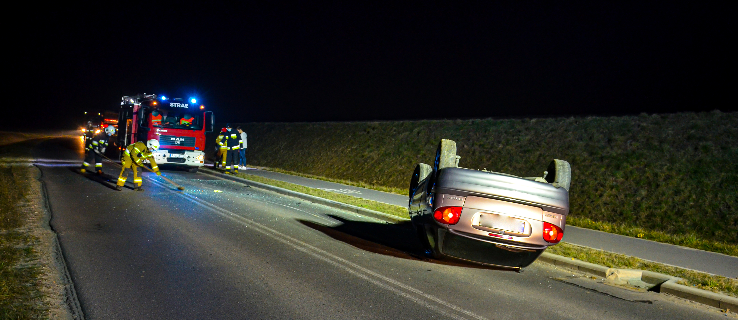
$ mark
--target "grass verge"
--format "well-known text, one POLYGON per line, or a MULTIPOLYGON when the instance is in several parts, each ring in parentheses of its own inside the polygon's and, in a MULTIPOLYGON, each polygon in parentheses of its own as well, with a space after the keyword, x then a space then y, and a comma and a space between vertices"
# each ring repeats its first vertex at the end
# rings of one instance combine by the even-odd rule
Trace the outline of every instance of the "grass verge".
MULTIPOLYGON (((737 297, 737 280, 657 263, 648 261, 633 257, 579 246, 564 242, 549 248, 547 252, 559 255, 613 268, 635 269, 655 272, 686 279, 682 284, 702 289, 737 297)), ((401 217, 408 218, 407 208, 386 204, 342 194, 322 190, 248 174, 238 173, 236 176, 249 180, 315 196, 361 207, 401 217)))
POLYGON ((712 241, 699 238, 696 234, 692 233, 682 234, 669 234, 662 232, 621 224, 605 222, 598 222, 582 217, 569 216, 566 223, 569 225, 611 233, 644 239, 707 251, 725 254, 728 255, 737 256, 737 245, 721 242, 712 241))
POLYGON ((352 186, 375 190, 380 191, 402 195, 407 195, 408 190, 395 187, 391 187, 361 182, 357 182, 346 180, 337 179, 314 175, 307 174, 276 168, 262 167, 258 167, 261 169, 281 173, 314 179, 331 182, 352 186))
POLYGON ((14 166, 0 165, 0 319, 36 319, 47 313, 47 308, 38 302, 43 300, 39 279, 41 270, 35 262, 38 258, 35 247, 40 240, 28 233, 24 212, 19 208, 29 187, 29 182, 25 179, 28 175, 26 171, 31 169, 26 166, 14 166))
POLYGON ((580 246, 563 242, 547 249, 547 252, 554 254, 571 258, 612 268, 633 269, 651 271, 672 276, 683 278, 685 281, 680 284, 727 295, 737 297, 737 279, 733 279, 725 277, 712 275, 704 273, 648 261, 633 257, 580 246))
POLYGON ((359 198, 351 196, 298 185, 286 182, 271 179, 258 176, 241 173, 237 173, 236 176, 249 180, 282 188, 314 196, 360 207, 367 209, 385 213, 409 219, 407 209, 402 207, 359 198))

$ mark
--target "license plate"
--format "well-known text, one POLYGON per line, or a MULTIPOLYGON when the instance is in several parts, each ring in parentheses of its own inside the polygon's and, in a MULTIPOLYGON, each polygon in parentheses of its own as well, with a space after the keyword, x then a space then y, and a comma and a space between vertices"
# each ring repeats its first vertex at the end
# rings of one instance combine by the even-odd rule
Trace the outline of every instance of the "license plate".
POLYGON ((185 158, 185 155, 183 154, 169 154, 169 157, 172 158, 185 158))
POLYGON ((481 214, 479 221, 479 226, 487 228, 496 229, 513 233, 520 234, 527 234, 528 224, 526 221, 519 219, 497 214, 481 214))

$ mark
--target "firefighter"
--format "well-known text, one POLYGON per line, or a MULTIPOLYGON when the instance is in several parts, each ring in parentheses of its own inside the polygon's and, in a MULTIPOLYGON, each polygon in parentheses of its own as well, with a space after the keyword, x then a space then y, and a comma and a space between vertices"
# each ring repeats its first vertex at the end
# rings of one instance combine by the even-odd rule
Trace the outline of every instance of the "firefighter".
POLYGON ((162 114, 158 111, 154 110, 156 111, 152 111, 151 116, 152 125, 155 126, 161 126, 161 125, 163 118, 162 114))
POLYGON ((216 139, 217 148, 216 152, 216 156, 214 162, 214 167, 225 167, 226 160, 227 154, 227 146, 224 144, 222 144, 222 140, 226 137, 227 132, 226 128, 222 128, 220 133, 216 139))
POLYGON ((90 165, 96 158, 94 153, 93 142, 99 133, 99 129, 92 121, 88 121, 87 124, 85 134, 85 150, 84 148, 85 156, 82 166, 79 172, 86 173, 90 165))
MULTIPOLYGON (((112 125, 108 125, 103 132, 97 132, 93 138, 91 145, 91 152, 94 156, 95 164, 95 169, 98 175, 103 175, 102 166, 102 156, 105 152, 108 145, 108 141, 110 136, 114 135, 116 129, 112 125)), ((92 160, 92 154, 89 159, 92 160)))
POLYGON ((187 114, 185 114, 183 118, 180 119, 180 125, 191 125, 194 120, 194 119, 191 115, 187 114))
POLYGON ((242 143, 240 135, 234 131, 233 132, 230 124, 227 124, 226 127, 227 132, 224 134, 224 138, 218 143, 222 146, 226 146, 226 160, 222 163, 227 173, 238 173, 238 167, 239 147, 242 143))
POLYGON ((144 160, 148 160, 157 175, 161 175, 161 174, 155 161, 152 152, 158 150, 159 146, 159 142, 155 139, 151 139, 145 144, 140 141, 130 145, 124 150, 122 158, 122 169, 117 182, 116 190, 121 191, 127 179, 127 174, 125 174, 125 169, 130 168, 133 172, 135 191, 143 191, 142 185, 142 180, 137 173, 137 167, 144 167, 144 160))

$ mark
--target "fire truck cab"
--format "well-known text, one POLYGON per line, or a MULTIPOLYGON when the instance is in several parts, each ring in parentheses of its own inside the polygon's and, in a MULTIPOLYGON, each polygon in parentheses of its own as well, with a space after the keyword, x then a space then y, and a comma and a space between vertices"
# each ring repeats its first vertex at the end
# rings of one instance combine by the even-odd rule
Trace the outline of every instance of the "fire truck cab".
POLYGON ((141 94, 134 96, 122 96, 118 122, 118 140, 119 152, 132 143, 154 139, 159 140, 160 148, 154 154, 156 163, 161 166, 173 166, 184 167, 195 173, 204 164, 204 153, 206 132, 212 132, 215 124, 212 111, 205 111, 204 105, 200 104, 193 98, 186 100, 179 98, 169 98, 152 94, 141 94))

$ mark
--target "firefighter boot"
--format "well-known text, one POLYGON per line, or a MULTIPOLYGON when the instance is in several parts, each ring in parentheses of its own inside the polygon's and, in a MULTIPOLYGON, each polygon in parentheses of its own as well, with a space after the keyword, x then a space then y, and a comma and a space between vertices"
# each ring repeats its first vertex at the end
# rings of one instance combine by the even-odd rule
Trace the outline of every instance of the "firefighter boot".
POLYGON ((144 189, 140 186, 138 187, 137 187, 133 190, 138 191, 144 191, 144 189))
POLYGON ((115 189, 118 191, 122 191, 122 187, 118 185, 116 185, 115 189))

